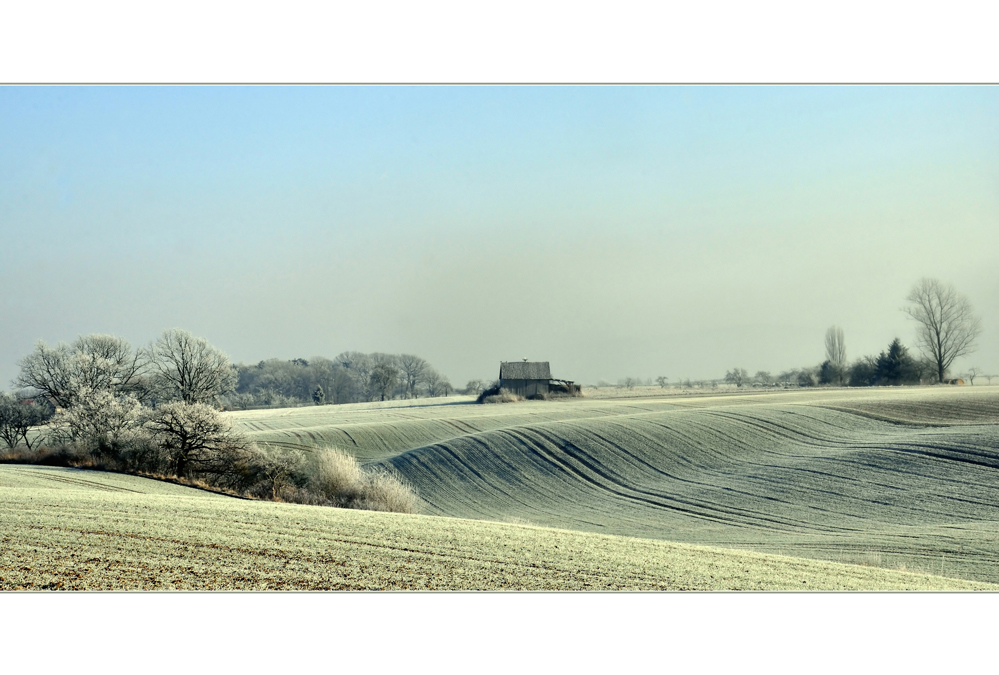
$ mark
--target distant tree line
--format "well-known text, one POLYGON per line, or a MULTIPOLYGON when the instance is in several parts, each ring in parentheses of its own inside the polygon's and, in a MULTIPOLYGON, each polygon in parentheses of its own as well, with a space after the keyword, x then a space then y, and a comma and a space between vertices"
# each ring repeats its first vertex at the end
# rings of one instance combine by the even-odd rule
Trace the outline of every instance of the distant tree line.
MULTIPOLYGON (((829 327, 825 336, 826 359, 818 366, 786 370, 774 377, 762 370, 751 378, 745 369, 736 368, 726 372, 725 381, 740 387, 749 385, 764 386, 807 386, 830 385, 859 387, 864 386, 889 386, 939 383, 947 380, 949 370, 955 359, 973 352, 976 347, 974 343, 981 331, 980 320, 973 313, 970 303, 951 286, 934 279, 923 279, 914 285, 907 298, 909 304, 902 310, 917 323, 916 342, 922 355, 914 356, 898 337, 876 356, 862 356, 850 364, 847 360, 843 330, 836 326, 829 327)), ((971 382, 980 375, 989 379, 994 376, 982 375, 980 368, 973 367, 968 371, 971 382)))
POLYGON ((352 464, 344 465, 350 488, 346 494, 331 489, 342 482, 330 472, 335 464, 311 466, 301 453, 264 451, 234 429, 230 419, 219 411, 227 397, 235 396, 243 369, 252 373, 271 390, 284 386, 280 396, 307 396, 312 388, 312 403, 325 403, 324 383, 340 401, 384 399, 397 394, 401 385, 407 395, 447 393, 450 383, 417 357, 345 353, 335 362, 317 363, 305 378, 297 371, 310 369, 308 362, 264 362, 261 368, 234 367, 227 355, 205 340, 180 329, 170 329, 147 347, 134 350, 126 340, 110 335, 83 335, 70 344, 48 345, 42 340, 19 363, 20 371, 14 382, 18 393, 0 393, 0 438, 9 448, 0 459, 172 476, 259 498, 384 510, 415 510, 418 499, 396 476, 366 473, 352 464), (328 374, 328 380, 314 379, 316 373, 328 374))
MULTIPOLYGON (((455 391, 448 379, 421 357, 409 354, 364 353, 347 351, 331 359, 319 356, 308 360, 300 358, 290 360, 270 359, 252 365, 236 364, 237 380, 233 392, 223 397, 223 404, 231 409, 337 404, 396 399, 447 396, 455 391)), ((472 380, 467 389, 482 384, 472 380)))

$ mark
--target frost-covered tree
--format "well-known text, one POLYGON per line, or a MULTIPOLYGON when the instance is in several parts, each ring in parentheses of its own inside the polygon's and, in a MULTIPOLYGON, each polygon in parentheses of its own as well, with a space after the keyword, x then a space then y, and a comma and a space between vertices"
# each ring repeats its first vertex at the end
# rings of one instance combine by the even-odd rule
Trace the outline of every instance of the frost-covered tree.
POLYGON ((140 397, 144 394, 143 370, 145 365, 141 354, 133 350, 127 340, 111 335, 94 334, 79 337, 71 344, 60 343, 51 348, 40 339, 32 353, 20 360, 20 372, 15 381, 15 386, 32 388, 42 392, 60 407, 69 407, 73 398, 79 396, 81 392, 109 391, 118 394, 130 394, 140 397))
POLYGON ((143 441, 143 433, 141 428, 143 408, 139 400, 129 394, 119 394, 106 390, 94 390, 84 389, 76 394, 68 407, 53 418, 51 424, 56 437, 74 444, 96 455, 108 457, 117 456, 125 446, 143 441))
POLYGON ((148 356, 153 385, 158 395, 167 400, 179 400, 189 404, 200 403, 215 404, 219 396, 234 390, 237 382, 237 371, 226 354, 209 343, 206 339, 197 337, 182 329, 171 329, 164 332, 158 340, 149 347, 148 356))
POLYGON ((177 401, 161 405, 151 414, 145 426, 165 454, 170 471, 180 478, 194 473, 204 473, 217 474, 237 470, 242 453, 249 449, 250 443, 233 429, 230 421, 215 409, 202 403, 188 403, 177 401))
POLYGON ((826 360, 820 365, 819 383, 839 385, 844 383, 848 376, 848 367, 844 337, 842 329, 834 325, 827 330, 825 337, 826 360))
POLYGON ((842 329, 834 325, 827 330, 825 337, 825 341, 826 359, 834 366, 840 369, 846 369, 847 360, 844 336, 842 329))
POLYGON ((433 368, 428 368, 424 378, 427 394, 431 397, 446 396, 453 388, 449 380, 433 368))

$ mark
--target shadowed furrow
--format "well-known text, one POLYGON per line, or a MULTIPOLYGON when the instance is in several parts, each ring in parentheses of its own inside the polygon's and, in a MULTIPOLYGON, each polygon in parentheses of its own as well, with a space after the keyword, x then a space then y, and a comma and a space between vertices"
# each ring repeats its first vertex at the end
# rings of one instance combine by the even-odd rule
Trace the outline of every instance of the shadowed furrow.
MULTIPOLYGON (((855 550, 872 545, 898 559, 926 560, 937 556, 940 542, 928 541, 926 530, 960 523, 999 522, 999 431, 995 426, 909 427, 824 408, 770 406, 732 410, 668 410, 538 423, 468 435, 405 452, 385 462, 415 485, 434 513, 463 517, 527 521, 542 525, 695 542, 797 551, 855 550)), ((986 565, 999 554, 997 549, 980 554, 986 565)))

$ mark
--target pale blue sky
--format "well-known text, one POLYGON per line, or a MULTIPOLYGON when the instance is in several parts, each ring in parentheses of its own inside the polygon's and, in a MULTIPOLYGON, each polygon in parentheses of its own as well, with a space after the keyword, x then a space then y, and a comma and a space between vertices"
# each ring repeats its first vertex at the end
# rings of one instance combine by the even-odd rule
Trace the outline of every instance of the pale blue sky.
POLYGON ((500 359, 550 360, 555 376, 590 382, 627 376, 715 378, 734 366, 774 371, 821 362, 825 329, 834 322, 844 328, 849 358, 880 351, 896 335, 912 346, 914 329, 899 309, 910 286, 923 275, 954 283, 984 318, 979 352, 957 363, 999 372, 999 235, 999 89, 992 87, 6 87, 0 88, 0 282, 4 287, 0 382, 5 387, 37 338, 53 343, 91 332, 111 332, 143 345, 174 325, 207 337, 238 361, 334 355, 343 350, 409 352, 424 355, 460 386, 471 377, 493 378, 500 359))

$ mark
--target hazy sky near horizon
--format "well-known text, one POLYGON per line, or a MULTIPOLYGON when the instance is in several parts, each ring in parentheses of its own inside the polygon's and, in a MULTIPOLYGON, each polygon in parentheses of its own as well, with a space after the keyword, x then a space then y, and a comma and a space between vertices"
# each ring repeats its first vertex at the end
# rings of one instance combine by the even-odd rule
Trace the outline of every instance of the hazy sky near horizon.
POLYGON ((978 352, 954 365, 999 371, 999 88, 951 86, 421 87, 0 87, 0 281, 3 291, 0 390, 7 387, 36 340, 54 343, 90 333, 113 333, 144 346, 166 328, 181 327, 210 340, 238 361, 335 355, 344 350, 416 353, 426 358, 461 387, 470 378, 495 379, 500 360, 549 360, 554 376, 590 383, 638 377, 717 378, 733 367, 774 371, 821 363, 824 332, 833 323, 843 328, 849 359, 879 352, 896 336, 914 348, 915 327, 901 311, 910 287, 924 275, 955 284, 983 319, 978 352))

